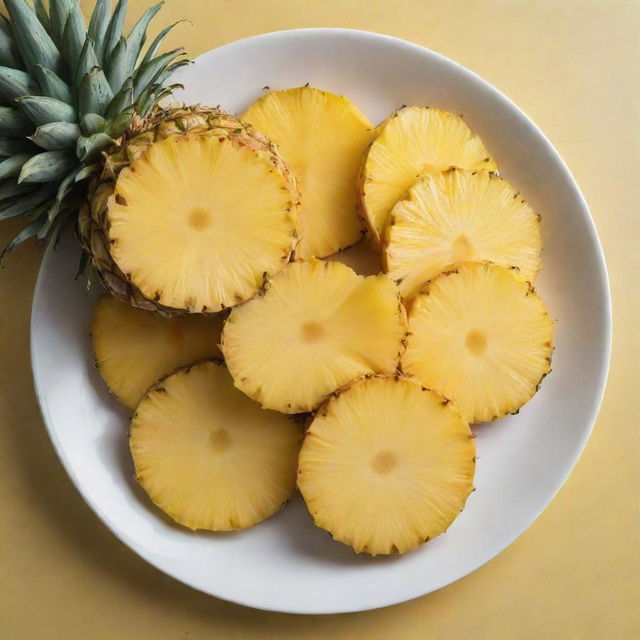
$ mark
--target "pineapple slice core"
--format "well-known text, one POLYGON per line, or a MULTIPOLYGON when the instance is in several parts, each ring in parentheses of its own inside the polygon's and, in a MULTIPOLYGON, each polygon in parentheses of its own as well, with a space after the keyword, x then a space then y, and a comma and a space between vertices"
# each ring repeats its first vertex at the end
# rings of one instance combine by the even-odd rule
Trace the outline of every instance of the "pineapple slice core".
POLYGON ((359 184, 360 212, 366 224, 370 239, 375 246, 379 247, 393 207, 423 171, 441 171, 453 166, 473 170, 496 170, 496 165, 484 146, 480 138, 469 129, 461 116, 438 109, 412 106, 400 109, 376 128, 377 136, 368 150, 360 175, 359 184))
POLYGON ((312 260, 292 263, 268 283, 265 294, 233 310, 225 324, 222 347, 227 364, 237 387, 265 407, 288 413, 311 411, 329 394, 339 387, 363 375, 373 373, 393 373, 397 366, 402 340, 406 332, 405 318, 395 286, 385 275, 362 277, 341 263, 312 260))
POLYGON ((440 395, 421 386, 416 380, 400 377, 376 377, 356 381, 320 408, 305 437, 299 460, 298 485, 316 524, 330 532, 335 539, 350 545, 358 552, 381 554, 407 551, 442 533, 460 513, 472 488, 475 465, 475 448, 468 425, 455 407, 440 395))
POLYGON ((540 267, 541 242, 539 217, 509 184, 495 174, 484 171, 451 170, 437 173, 428 173, 419 178, 406 195, 392 210, 391 223, 386 230, 383 256, 388 275, 397 282, 402 296, 406 298, 415 295, 423 284, 437 275, 448 266, 463 261, 489 261, 506 266, 516 266, 524 278, 533 282, 540 267))
POLYGON ((251 526, 274 514, 291 495, 295 488, 297 459, 302 437, 301 427, 288 417, 271 411, 264 411, 236 389, 224 365, 213 362, 205 362, 176 372, 151 389, 140 403, 132 422, 130 444, 137 479, 154 503, 178 523, 188 528, 218 531, 241 529, 251 526))
POLYGON ((214 312, 250 299, 262 285, 264 277, 281 269, 292 248, 296 219, 295 191, 288 180, 266 155, 234 141, 232 136, 219 138, 210 133, 171 136, 152 145, 119 174, 108 212, 111 253, 117 265, 146 296, 167 307, 195 312, 214 312))
POLYGON ((534 395, 542 378, 551 370, 553 324, 542 301, 531 285, 511 269, 489 263, 462 263, 455 269, 437 277, 414 299, 409 316, 409 335, 401 366, 405 372, 418 378, 427 386, 437 389, 453 400, 469 423, 488 421, 516 411, 534 395))
POLYGON ((282 156, 296 176, 302 196, 298 228, 300 239, 295 251, 298 258, 324 257, 358 242, 362 236, 362 225, 357 214, 356 201, 356 181, 363 153, 373 134, 373 125, 347 98, 309 87, 303 87, 269 93, 258 100, 241 117, 276 143, 282 156))
POLYGON ((134 308, 114 296, 106 294, 100 299, 95 307, 91 331, 96 365, 112 393, 128 408, 135 409, 144 394, 157 380, 178 368, 199 360, 218 356, 223 320, 222 316, 188 316, 169 319, 134 308))

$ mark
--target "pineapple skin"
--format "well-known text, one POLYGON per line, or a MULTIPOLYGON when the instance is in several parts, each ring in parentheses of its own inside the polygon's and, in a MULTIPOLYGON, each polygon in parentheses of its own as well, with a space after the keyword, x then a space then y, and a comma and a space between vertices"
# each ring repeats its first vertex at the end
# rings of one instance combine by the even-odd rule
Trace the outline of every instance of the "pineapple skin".
MULTIPOLYGON (((86 199, 82 202, 78 217, 77 233, 104 287, 113 294, 137 308, 167 316, 177 316, 192 313, 214 313, 220 310, 182 309, 164 306, 156 300, 146 297, 127 275, 121 271, 111 255, 108 218, 109 202, 114 193, 119 173, 156 142, 176 135, 207 135, 228 139, 235 145, 252 149, 266 158, 273 164, 275 170, 285 177, 293 205, 292 215, 296 217, 300 199, 295 178, 280 156, 275 146, 268 138, 220 108, 210 108, 199 105, 189 106, 182 105, 167 108, 155 107, 147 118, 136 118, 121 140, 117 151, 105 155, 101 172, 91 183, 86 199)), ((294 235, 289 254, 294 250, 296 241, 294 235)))

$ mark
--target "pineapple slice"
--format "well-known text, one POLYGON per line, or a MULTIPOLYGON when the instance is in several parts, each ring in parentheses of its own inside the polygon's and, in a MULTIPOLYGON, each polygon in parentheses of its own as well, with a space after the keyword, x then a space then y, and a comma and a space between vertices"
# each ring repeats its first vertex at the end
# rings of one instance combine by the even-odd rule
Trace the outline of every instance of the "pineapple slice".
POLYGON ((363 153, 373 134, 373 126, 348 98, 310 87, 302 87, 269 93, 256 101, 241 117, 273 140, 296 176, 302 195, 302 206, 299 214, 298 233, 300 240, 296 248, 296 258, 324 257, 358 242, 362 235, 362 225, 357 214, 355 185, 363 153))
POLYGON ((395 287, 385 274, 367 277, 360 276, 342 263, 313 260, 292 263, 268 283, 265 294, 233 310, 224 326, 221 348, 237 387, 264 407, 288 413, 298 413, 313 410, 329 394, 339 387, 365 374, 395 372, 406 331, 405 314, 395 287))
POLYGON ((443 170, 453 166, 473 170, 483 169, 496 170, 496 165, 485 148, 480 138, 471 131, 460 116, 440 109, 412 106, 403 108, 393 114, 376 129, 377 136, 369 148, 360 172, 359 185, 359 209, 367 228, 369 237, 376 248, 380 247, 384 230, 389 220, 391 209, 425 169, 443 170))
POLYGON ((366 378, 337 393, 319 410, 306 435, 299 457, 298 485, 316 525, 329 531, 336 540, 352 546, 355 551, 376 554, 403 553, 444 532, 459 514, 472 490, 475 465, 475 448, 469 426, 455 407, 439 394, 422 386, 415 380, 396 376, 366 378))
POLYGON ((541 242, 539 217, 509 183, 490 172, 453 169, 443 172, 426 172, 410 189, 407 196, 396 204, 392 211, 391 221, 386 230, 383 256, 386 270, 391 278, 397 282, 402 296, 406 298, 415 295, 423 284, 454 263, 472 260, 485 260, 506 266, 516 266, 525 279, 533 282, 540 267, 541 242))
POLYGON ((236 134, 223 135, 221 130, 171 136, 152 144, 121 171, 109 200, 108 220, 110 251, 117 266, 145 297, 165 307, 192 312, 216 312, 249 299, 262 287, 264 277, 279 271, 286 262, 293 247, 298 194, 286 169, 274 151, 256 137, 246 136, 240 128, 236 134))
POLYGON ((454 401, 469 423, 493 420, 517 411, 536 393, 541 381, 551 370, 553 324, 542 301, 530 283, 518 276, 515 270, 489 263, 462 263, 457 267, 436 277, 414 300, 409 315, 409 334, 401 365, 404 372, 417 377, 427 386, 438 390, 454 401))
POLYGON ((154 503, 178 523, 193 530, 200 529, 223 531, 247 528, 274 514, 289 498, 295 489, 297 460, 302 436, 302 428, 289 418, 273 412, 264 411, 235 389, 225 366, 215 362, 205 362, 177 371, 149 391, 140 403, 133 418, 130 435, 130 448, 135 468, 136 478, 154 503))
POLYGON ((135 409, 142 397, 152 384, 179 367, 200 360, 220 355, 219 346, 223 321, 222 316, 189 316, 170 319, 133 308, 114 296, 106 294, 99 301, 95 307, 91 331, 96 365, 112 393, 128 408, 135 409))

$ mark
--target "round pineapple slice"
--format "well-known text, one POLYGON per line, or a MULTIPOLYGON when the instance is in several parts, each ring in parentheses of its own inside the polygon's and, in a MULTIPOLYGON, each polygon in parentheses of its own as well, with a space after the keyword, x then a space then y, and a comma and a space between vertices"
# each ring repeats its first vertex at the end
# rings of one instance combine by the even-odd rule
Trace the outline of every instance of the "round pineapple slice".
POLYGON ((384 229, 388 223, 391 209, 425 169, 443 170, 452 166, 473 170, 496 170, 496 165, 484 146, 480 138, 471 131, 460 116, 443 110, 426 107, 411 106, 402 108, 393 114, 376 129, 377 136, 371 145, 363 162, 359 180, 359 209, 367 228, 369 237, 375 247, 380 247, 384 229))
POLYGON ((362 236, 362 224, 357 214, 355 185, 363 153, 373 134, 373 126, 348 98, 310 87, 302 87, 269 93, 257 100, 241 118, 267 135, 277 144, 282 155, 296 176, 302 197, 298 221, 298 233, 300 239, 295 251, 297 258, 324 257, 358 242, 362 236))
POLYGON ((475 448, 469 426, 455 407, 439 394, 422 386, 415 380, 396 376, 367 378, 354 383, 331 399, 319 410, 306 435, 299 457, 298 485, 316 525, 329 531, 336 540, 352 546, 355 551, 376 554, 403 553, 412 549, 445 531, 462 510, 473 487, 475 464, 475 448))
POLYGON ((247 528, 271 516, 289 499, 295 488, 297 459, 303 431, 292 419, 275 412, 264 411, 235 389, 225 366, 215 362, 204 362, 181 370, 166 378, 150 390, 140 403, 132 421, 130 444, 137 479, 154 503, 178 523, 193 530, 200 529, 223 531, 247 528))
POLYGON ((221 347, 227 364, 237 387, 264 407, 287 413, 298 413, 313 410, 329 394, 339 387, 365 374, 395 372, 406 331, 405 315, 396 288, 386 275, 363 277, 341 263, 312 260, 292 263, 269 282, 265 294, 233 310, 224 326, 221 347))
POLYGON ((539 217, 512 186, 493 172, 452 169, 444 172, 427 172, 413 184, 405 198, 399 201, 392 210, 391 221, 386 230, 383 257, 387 274, 397 282, 402 296, 406 298, 415 295, 423 284, 451 265, 463 261, 477 260, 489 261, 506 266, 516 266, 525 279, 533 283, 540 267, 541 242, 539 217))
POLYGON ((145 297, 164 307, 192 312, 216 312, 249 299, 261 288, 265 277, 281 270, 293 247, 298 195, 281 162, 276 155, 250 137, 230 134, 226 136, 215 130, 197 134, 174 135, 153 143, 120 172, 110 199, 107 217, 111 255, 117 266, 145 297))
POLYGON ((436 277, 414 300, 409 315, 409 333, 406 350, 402 357, 402 369, 453 400, 469 423, 489 421, 517 411, 535 394, 541 381, 551 370, 553 323, 541 299, 530 283, 518 276, 515 270, 489 263, 462 263, 457 267, 436 277))
POLYGON ((91 332, 96 365, 110 390, 122 404, 131 409, 135 409, 144 394, 156 381, 182 366, 201 360, 221 355, 219 349, 223 320, 223 316, 186 316, 174 318, 166 318, 134 308, 112 295, 106 294, 98 302, 94 310, 91 332))

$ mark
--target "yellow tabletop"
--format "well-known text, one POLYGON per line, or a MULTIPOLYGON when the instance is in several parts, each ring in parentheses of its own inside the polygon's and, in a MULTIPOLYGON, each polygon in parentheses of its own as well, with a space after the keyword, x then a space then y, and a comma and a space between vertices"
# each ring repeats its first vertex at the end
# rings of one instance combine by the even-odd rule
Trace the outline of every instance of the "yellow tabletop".
MULTIPOLYGON (((608 389, 596 429, 578 466, 551 506, 511 547, 475 573, 438 592, 395 607, 357 614, 309 617, 264 613, 223 602, 191 590, 156 571, 124 546, 100 523, 76 492, 57 459, 43 427, 32 386, 29 357, 29 312, 40 255, 29 245, 14 252, 0 278, 0 638, 9 640, 192 639, 252 640, 313 639, 421 640, 426 639, 577 639, 612 640, 640 638, 640 557, 637 502, 640 473, 638 422, 640 404, 638 304, 640 217, 640 1, 628 0, 169 0, 161 15, 164 23, 187 17, 194 24, 178 26, 169 45, 187 44, 193 56, 235 39, 267 31, 314 26, 337 26, 377 31, 405 38, 432 48, 474 70, 512 98, 542 127, 570 166, 588 200, 606 252, 614 299, 614 350, 608 389)), ((129 0, 131 22, 152 0, 129 0)), ((18 226, 4 223, 0 227, 0 244, 4 245, 18 226)), ((94 2, 82 0, 85 10, 94 2)))

